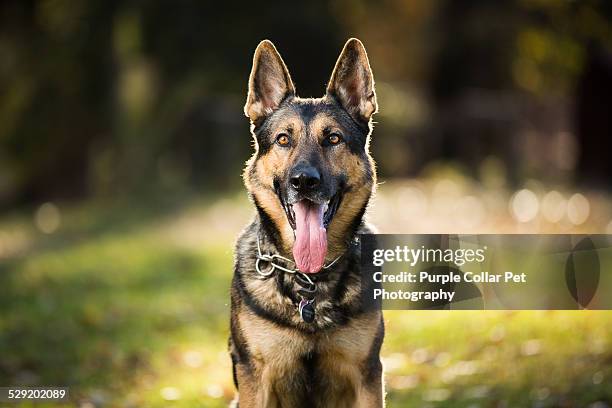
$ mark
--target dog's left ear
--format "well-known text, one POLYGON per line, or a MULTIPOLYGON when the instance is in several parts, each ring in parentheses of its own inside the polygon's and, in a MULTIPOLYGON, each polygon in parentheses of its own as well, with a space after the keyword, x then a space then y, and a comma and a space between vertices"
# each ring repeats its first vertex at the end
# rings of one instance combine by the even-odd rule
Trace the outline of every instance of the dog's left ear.
POLYGON ((254 56, 252 69, 249 80, 247 101, 244 108, 245 114, 254 122, 272 113, 288 95, 295 95, 295 89, 288 70, 284 62, 272 42, 268 40, 264 40, 257 46, 254 56))
POLYGON ((344 47, 335 66, 329 83, 327 87, 327 94, 335 97, 354 118, 359 121, 369 122, 372 115, 377 112, 377 104, 373 77, 366 51, 361 41, 355 38, 351 38, 347 42, 344 47))

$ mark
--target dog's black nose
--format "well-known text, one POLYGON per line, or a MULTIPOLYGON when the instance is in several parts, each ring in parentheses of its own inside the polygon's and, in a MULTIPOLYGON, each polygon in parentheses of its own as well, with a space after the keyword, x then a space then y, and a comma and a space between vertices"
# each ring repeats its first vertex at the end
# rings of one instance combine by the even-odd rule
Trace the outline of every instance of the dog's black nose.
POLYGON ((301 166, 295 169, 294 169, 290 177, 290 183, 293 188, 300 192, 307 192, 312 190, 316 188, 320 185, 321 179, 319 171, 315 168, 311 166, 301 166))

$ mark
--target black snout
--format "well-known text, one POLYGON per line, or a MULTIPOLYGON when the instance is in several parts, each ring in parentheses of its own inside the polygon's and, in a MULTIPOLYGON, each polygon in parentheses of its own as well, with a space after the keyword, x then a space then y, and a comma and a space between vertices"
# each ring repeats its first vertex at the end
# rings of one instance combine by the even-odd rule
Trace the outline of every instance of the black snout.
POLYGON ((319 187, 321 181, 321 177, 319 171, 315 167, 309 166, 296 166, 291 173, 289 182, 292 187, 296 190, 301 193, 306 193, 310 192, 319 187))

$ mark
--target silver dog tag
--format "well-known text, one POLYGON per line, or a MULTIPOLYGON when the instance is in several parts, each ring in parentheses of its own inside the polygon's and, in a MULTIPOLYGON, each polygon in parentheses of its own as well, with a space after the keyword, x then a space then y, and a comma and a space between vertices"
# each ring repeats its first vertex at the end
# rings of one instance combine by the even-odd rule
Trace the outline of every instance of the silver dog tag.
POLYGON ((315 315, 314 303, 314 299, 309 300, 302 298, 299 304, 299 311, 300 315, 304 322, 308 323, 312 323, 314 321, 315 315))

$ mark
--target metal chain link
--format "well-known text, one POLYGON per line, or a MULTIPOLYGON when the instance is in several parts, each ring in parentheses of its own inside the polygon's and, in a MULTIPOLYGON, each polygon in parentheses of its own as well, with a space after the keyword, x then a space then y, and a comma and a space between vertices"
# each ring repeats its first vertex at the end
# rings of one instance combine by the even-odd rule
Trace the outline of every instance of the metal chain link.
MULTIPOLYGON (((257 273, 262 277, 266 278, 273 274, 276 268, 278 269, 291 274, 298 274, 314 286, 315 284, 308 275, 299 271, 295 266, 296 265, 294 261, 278 254, 263 254, 261 250, 259 234, 257 237, 257 260, 255 266, 257 273), (274 262, 275 259, 279 259, 294 265, 293 269, 287 268, 274 262), (259 263, 263 261, 266 262, 270 265, 268 270, 262 270, 259 263)), ((344 255, 340 255, 328 264, 323 266, 323 269, 329 269, 344 255)))

